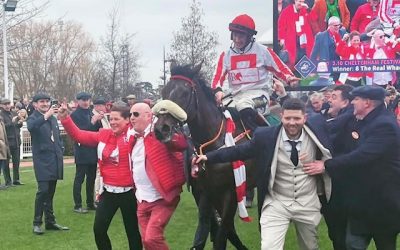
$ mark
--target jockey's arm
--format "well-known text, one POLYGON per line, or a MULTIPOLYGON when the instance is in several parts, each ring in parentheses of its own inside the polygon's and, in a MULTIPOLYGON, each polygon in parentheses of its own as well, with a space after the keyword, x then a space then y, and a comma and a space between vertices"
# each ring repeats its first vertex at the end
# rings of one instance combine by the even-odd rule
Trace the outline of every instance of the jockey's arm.
POLYGON ((279 57, 272 49, 268 48, 267 47, 267 52, 269 55, 269 59, 272 61, 270 65, 266 65, 266 69, 273 73, 274 75, 280 79, 284 80, 288 85, 293 87, 297 86, 298 82, 300 79, 296 77, 286 64, 282 62, 282 61, 279 57))

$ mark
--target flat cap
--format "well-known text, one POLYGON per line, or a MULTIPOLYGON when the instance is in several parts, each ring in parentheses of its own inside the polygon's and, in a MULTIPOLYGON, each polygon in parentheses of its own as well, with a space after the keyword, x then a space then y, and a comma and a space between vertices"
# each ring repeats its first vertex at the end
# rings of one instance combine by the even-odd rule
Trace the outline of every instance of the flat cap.
POLYGON ((86 92, 81 92, 77 94, 76 97, 77 100, 87 100, 91 98, 92 97, 91 94, 90 94, 86 92))
POLYGON ((7 104, 11 103, 10 99, 4 98, 3 97, 0 101, 0 104, 7 104))
POLYGON ((126 95, 126 99, 136 99, 136 96, 132 94, 131 94, 127 96, 126 95))
POLYGON ((33 95, 32 101, 35 102, 39 101, 40 100, 45 99, 49 100, 51 99, 49 95, 44 93, 40 93, 36 94, 34 97, 33 95))
POLYGON ((106 100, 102 97, 97 97, 99 98, 94 99, 93 104, 96 105, 100 105, 98 104, 105 105, 106 104, 106 100))
POLYGON ((385 92, 386 92, 384 88, 376 86, 372 86, 369 85, 365 86, 361 86, 354 89, 349 93, 354 97, 359 97, 368 99, 373 100, 379 100, 383 101, 385 96, 385 92))
POLYGON ((180 106, 173 102, 169 100, 163 100, 154 105, 154 108, 153 106, 152 110, 155 115, 162 114, 166 114, 168 113, 181 122, 182 122, 186 121, 187 117, 187 115, 186 113, 180 106))

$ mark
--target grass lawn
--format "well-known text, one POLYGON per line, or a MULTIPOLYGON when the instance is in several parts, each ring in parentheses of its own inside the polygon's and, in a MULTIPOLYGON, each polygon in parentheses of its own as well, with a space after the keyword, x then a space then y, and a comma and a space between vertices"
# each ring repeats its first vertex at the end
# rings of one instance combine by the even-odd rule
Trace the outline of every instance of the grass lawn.
MULTIPOLYGON (((21 173, 21 179, 26 185, 10 188, 5 191, 0 191, 0 207, 1 211, 0 226, 0 249, 8 250, 27 249, 53 250, 64 249, 96 249, 92 229, 94 217, 94 212, 82 215, 73 212, 72 186, 75 170, 75 166, 66 166, 64 180, 58 182, 54 203, 55 215, 59 224, 70 227, 70 231, 59 232, 55 231, 47 231, 44 235, 38 236, 32 233, 33 206, 37 187, 32 168, 22 168, 21 173)), ((184 191, 181 197, 181 201, 167 228, 166 237, 170 247, 173 250, 190 249, 197 223, 197 210, 190 192, 184 191)), ((253 223, 244 223, 237 220, 236 225, 238 233, 245 244, 249 249, 260 249, 260 239, 257 222, 256 207, 248 210, 253 218, 253 223)), ((120 250, 129 249, 120 213, 118 212, 114 218, 110 227, 109 233, 114 249, 120 250)), ((320 242, 320 250, 332 249, 325 224, 321 223, 319 228, 320 242)), ((286 238, 285 250, 293 250, 298 249, 296 241, 295 230, 291 227, 286 238)), ((209 243, 206 249, 212 249, 209 243)), ((227 249, 234 249, 230 244, 227 249)))

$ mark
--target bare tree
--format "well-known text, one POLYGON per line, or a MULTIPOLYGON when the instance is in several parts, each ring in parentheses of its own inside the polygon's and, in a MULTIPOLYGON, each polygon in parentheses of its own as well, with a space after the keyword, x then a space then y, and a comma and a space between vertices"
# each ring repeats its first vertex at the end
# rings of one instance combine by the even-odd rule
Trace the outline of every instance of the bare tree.
POLYGON ((72 99, 78 90, 84 89, 91 90, 90 83, 92 75, 93 64, 92 55, 95 50, 93 41, 89 37, 83 30, 81 25, 71 22, 55 22, 37 23, 30 21, 13 28, 10 43, 15 44, 23 44, 23 46, 16 46, 9 54, 9 62, 10 78, 15 84, 15 91, 18 96, 28 96, 40 90, 44 90, 56 97, 61 98, 65 97, 72 99))
POLYGON ((172 44, 170 49, 169 58, 174 59, 181 64, 187 64, 196 65, 203 62, 202 71, 207 78, 211 80, 215 65, 215 61, 217 56, 216 49, 218 42, 218 36, 216 32, 212 31, 208 31, 206 26, 202 24, 202 18, 204 15, 200 2, 192 0, 189 16, 182 18, 182 26, 180 30, 174 33, 172 44))
POLYGON ((119 30, 120 26, 118 19, 119 12, 116 6, 109 14, 110 22, 106 36, 102 39, 102 43, 100 47, 101 51, 100 59, 98 63, 98 69, 99 71, 97 77, 103 81, 104 86, 96 86, 95 93, 114 99, 118 99, 126 95, 127 92, 134 83, 139 77, 139 54, 136 49, 133 42, 134 34, 125 34, 121 35, 119 30))

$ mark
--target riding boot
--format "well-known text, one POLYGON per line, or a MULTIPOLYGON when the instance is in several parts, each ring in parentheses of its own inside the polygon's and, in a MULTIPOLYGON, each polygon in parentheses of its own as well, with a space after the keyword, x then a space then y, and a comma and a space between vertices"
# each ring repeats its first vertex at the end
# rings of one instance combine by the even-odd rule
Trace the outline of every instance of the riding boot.
POLYGON ((251 130, 251 134, 258 126, 257 121, 256 122, 257 113, 254 109, 250 108, 246 108, 240 111, 239 112, 240 116, 244 124, 245 128, 251 130))

